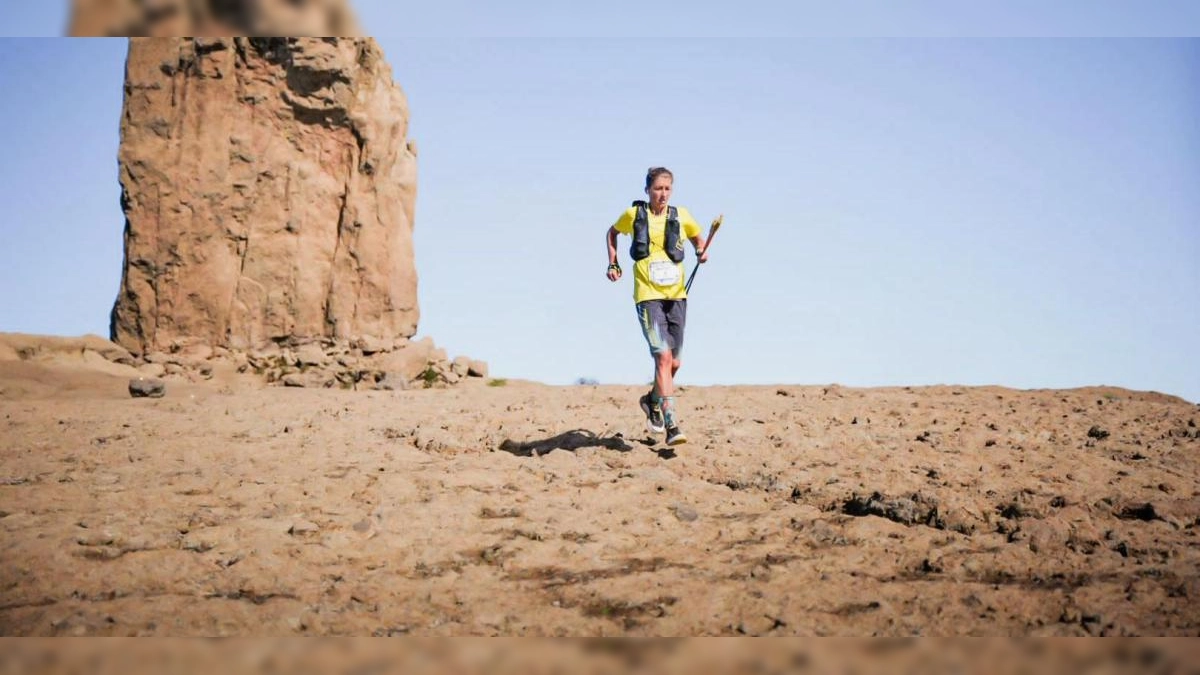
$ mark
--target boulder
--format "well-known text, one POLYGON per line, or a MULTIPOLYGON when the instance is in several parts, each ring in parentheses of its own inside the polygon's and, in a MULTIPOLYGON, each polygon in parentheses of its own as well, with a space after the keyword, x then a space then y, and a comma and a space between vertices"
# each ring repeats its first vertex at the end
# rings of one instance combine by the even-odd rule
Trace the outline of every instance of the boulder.
POLYGON ((287 387, 299 387, 301 388, 309 386, 308 379, 303 375, 299 373, 289 373, 291 374, 284 375, 281 380, 282 384, 287 387))
POLYGON ((438 354, 444 355, 444 351, 436 347, 429 337, 421 340, 411 342, 401 349, 378 355, 371 360, 375 369, 384 373, 392 378, 409 382, 419 378, 432 364, 437 362, 438 354))
POLYGON ((477 360, 471 360, 469 364, 467 375, 471 377, 488 377, 488 365, 485 361, 477 360))
POLYGON ((115 363, 127 365, 133 365, 135 360, 129 351, 118 345, 97 335, 87 334, 80 339, 83 349, 94 351, 106 360, 115 363))
POLYGON ((356 342, 356 346, 364 356, 369 356, 381 352, 390 350, 392 346, 391 341, 386 341, 374 336, 362 336, 356 342))
POLYGON ((319 344, 310 343, 300 346, 295 353, 296 364, 302 367, 311 366, 321 366, 331 362, 319 344))
POLYGON ((385 372, 375 383, 372 388, 376 390, 383 390, 387 391, 398 390, 405 390, 409 388, 409 381, 385 372))
POLYGON ((155 378, 148 379, 139 377, 130 380, 128 387, 130 395, 135 398, 147 397, 154 398, 162 398, 165 394, 165 381, 155 378))
POLYGON ((80 365, 87 369, 105 373, 121 377, 137 377, 141 374, 134 366, 113 362, 105 358, 100 354, 91 350, 84 350, 80 358, 80 365))

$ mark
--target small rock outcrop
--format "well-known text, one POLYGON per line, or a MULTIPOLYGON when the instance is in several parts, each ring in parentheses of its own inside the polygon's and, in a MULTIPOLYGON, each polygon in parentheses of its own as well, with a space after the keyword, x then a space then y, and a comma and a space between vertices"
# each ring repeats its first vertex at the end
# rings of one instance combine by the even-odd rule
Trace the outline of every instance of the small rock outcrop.
POLYGON ((365 340, 347 344, 335 341, 313 342, 295 347, 270 346, 250 353, 226 352, 222 350, 210 357, 235 361, 239 372, 259 374, 267 383, 291 387, 330 388, 365 390, 405 390, 417 388, 440 388, 464 383, 472 378, 487 378, 487 362, 472 360, 462 356, 452 359, 428 337, 386 351, 374 352, 364 348, 365 340))
POLYGON ((296 346, 317 340, 348 346, 366 339, 381 353, 404 345, 416 331, 419 314, 412 237, 416 184, 416 148, 407 140, 408 105, 374 39, 340 38, 235 38, 133 38, 129 45, 119 160, 125 226, 125 258, 121 287, 111 315, 111 339, 137 356, 202 345, 252 353, 270 346, 296 346))
POLYGON ((195 344, 134 356, 120 346, 98 336, 66 337, 0 333, 0 364, 22 362, 42 366, 94 372, 129 378, 129 394, 133 397, 162 397, 169 383, 259 383, 275 386, 364 390, 399 390, 441 388, 481 381, 488 376, 488 363, 462 356, 452 359, 428 337, 383 348, 371 340, 340 341, 328 339, 295 344, 270 343, 261 349, 246 351, 195 344))
POLYGON ((90 334, 80 337, 70 337, 6 333, 0 333, 0 362, 26 362, 55 367, 79 368, 101 372, 114 376, 133 377, 138 375, 138 360, 125 349, 99 336, 90 334))
POLYGON ((157 377, 184 382, 199 382, 213 379, 217 373, 248 375, 271 386, 365 390, 401 390, 448 387, 487 377, 488 367, 486 362, 459 357, 453 360, 429 337, 394 346, 384 351, 375 350, 366 340, 350 341, 323 340, 287 345, 271 343, 260 349, 245 351, 195 345, 166 352, 150 352, 137 361, 139 373, 145 377, 157 377), (465 368, 459 365, 469 361, 471 367, 465 368))

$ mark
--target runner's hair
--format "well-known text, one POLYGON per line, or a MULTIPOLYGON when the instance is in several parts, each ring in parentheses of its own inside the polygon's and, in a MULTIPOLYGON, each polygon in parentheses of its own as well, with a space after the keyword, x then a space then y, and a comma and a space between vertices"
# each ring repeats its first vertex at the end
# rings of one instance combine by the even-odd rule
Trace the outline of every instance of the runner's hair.
POLYGON ((647 171, 645 182, 645 188, 648 189, 653 183, 656 178, 660 176, 665 175, 673 181, 673 175, 671 171, 665 167, 650 167, 647 171))

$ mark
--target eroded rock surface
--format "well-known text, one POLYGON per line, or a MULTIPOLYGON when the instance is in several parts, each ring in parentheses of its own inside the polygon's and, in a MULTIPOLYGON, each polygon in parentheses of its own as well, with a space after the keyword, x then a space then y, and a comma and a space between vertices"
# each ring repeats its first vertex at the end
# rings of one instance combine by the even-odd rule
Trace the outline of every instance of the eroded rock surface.
POLYGON ((408 106, 375 40, 332 38, 134 38, 129 44, 119 162, 126 227, 122 286, 112 312, 111 338, 136 356, 202 345, 250 351, 274 344, 326 340, 349 344, 364 338, 383 351, 405 343, 415 333, 419 314, 412 237, 416 182, 416 148, 407 140, 408 106))

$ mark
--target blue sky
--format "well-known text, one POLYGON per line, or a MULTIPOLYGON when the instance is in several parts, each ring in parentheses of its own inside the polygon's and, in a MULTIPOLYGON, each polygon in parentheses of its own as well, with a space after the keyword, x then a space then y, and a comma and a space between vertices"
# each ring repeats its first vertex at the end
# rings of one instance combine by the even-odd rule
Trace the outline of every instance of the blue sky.
POLYGON ((1200 28, 1200 4, 1190 0, 892 0, 795 0, 783 4, 774 0, 742 0, 738 2, 699 0, 682 3, 612 0, 601 3, 569 3, 544 0, 515 0, 505 3, 481 3, 470 0, 427 0, 400 4, 390 0, 353 0, 352 5, 368 33, 376 36, 499 37, 687 37, 1113 37, 1193 36, 1200 28))
MULTIPOLYGON (((494 375, 566 384, 582 376, 608 383, 645 383, 652 373, 632 308, 630 279, 611 285, 605 278, 604 230, 639 195, 645 167, 664 163, 677 173, 674 202, 688 207, 705 225, 720 212, 726 221, 693 290, 681 383, 832 383, 854 386, 952 384, 1055 388, 1103 384, 1161 391, 1200 402, 1200 311, 1200 41, 1184 39, 886 39, 837 35, 1173 35, 1195 33, 1200 3, 1070 3, 1005 3, 1027 11, 1004 16, 950 11, 961 2, 895 3, 856 24, 846 3, 841 17, 793 8, 792 20, 834 37, 778 38, 642 39, 639 31, 659 20, 663 35, 709 32, 773 35, 768 17, 701 3, 685 16, 627 8, 648 21, 614 23, 609 14, 574 23, 562 15, 479 8, 446 32, 455 4, 393 16, 391 3, 355 3, 366 29, 377 35, 412 108, 411 135, 420 147, 416 242, 422 316, 420 331, 451 352, 489 360, 494 375)), ((0 252, 0 331, 106 335, 108 313, 119 286, 122 222, 116 167, 124 40, 2 40, 0 44, 0 129, 9 153, 0 174, 0 217, 7 245, 0 252)), ((6 33, 60 34, 66 12, 16 17, 4 9, 6 33)))
MULTIPOLYGON (((481 3, 468 0, 348 0, 366 32, 374 36, 471 38, 478 37, 780 37, 1135 37, 1195 36, 1200 27, 1200 4, 1190 0, 973 0, 794 0, 785 4, 769 0, 743 0, 736 2, 701 0, 679 3, 612 0, 602 3, 566 3, 547 0, 513 0, 503 3, 481 3)), ((0 8, 0 33, 7 36, 61 36, 68 22, 69 4, 66 0, 47 0, 34 3, 9 2, 0 8)))

